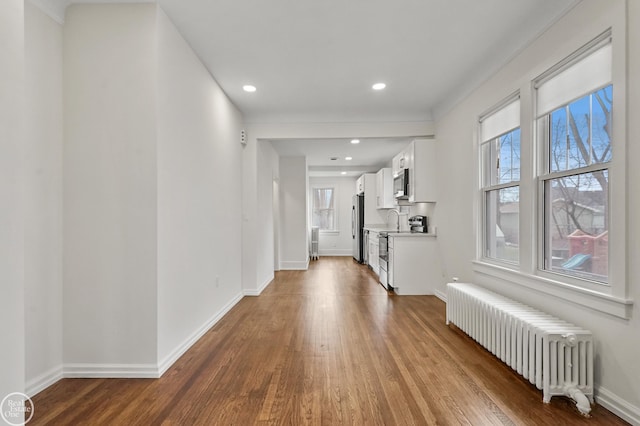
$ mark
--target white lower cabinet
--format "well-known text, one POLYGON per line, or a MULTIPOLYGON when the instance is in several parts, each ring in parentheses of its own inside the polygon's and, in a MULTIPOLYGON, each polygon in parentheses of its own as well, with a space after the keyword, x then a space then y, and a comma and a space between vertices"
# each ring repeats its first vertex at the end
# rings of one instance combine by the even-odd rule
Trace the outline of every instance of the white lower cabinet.
POLYGON ((378 233, 374 231, 369 231, 369 238, 368 251, 369 255, 368 257, 369 261, 369 265, 374 272, 379 276, 379 252, 378 233))
MULTIPOLYGON (((388 248, 388 252, 387 275, 387 284, 388 288, 393 288, 395 287, 394 280, 395 282, 394 275, 394 251, 393 247, 389 246, 388 248)), ((391 238, 389 238, 389 241, 391 241, 391 238)))
POLYGON ((398 295, 433 295, 442 278, 437 249, 437 239, 433 236, 406 236, 390 234, 389 243, 388 280, 390 285, 398 295))

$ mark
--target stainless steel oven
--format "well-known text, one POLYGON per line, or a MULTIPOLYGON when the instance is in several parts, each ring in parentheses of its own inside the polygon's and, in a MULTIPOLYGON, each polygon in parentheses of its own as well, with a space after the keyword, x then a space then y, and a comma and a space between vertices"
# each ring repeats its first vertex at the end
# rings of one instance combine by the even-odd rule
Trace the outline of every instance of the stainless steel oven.
POLYGON ((379 232, 378 240, 379 242, 379 280, 382 286, 388 291, 388 285, 388 232, 379 232))

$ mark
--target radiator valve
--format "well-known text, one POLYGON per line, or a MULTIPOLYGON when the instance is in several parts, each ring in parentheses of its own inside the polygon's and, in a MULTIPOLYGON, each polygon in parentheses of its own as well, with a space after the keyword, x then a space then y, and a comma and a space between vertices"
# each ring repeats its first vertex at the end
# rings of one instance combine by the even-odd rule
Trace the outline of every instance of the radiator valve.
POLYGON ((568 333, 563 335, 562 336, 567 346, 571 347, 575 347, 577 343, 578 340, 576 335, 572 333, 568 333))

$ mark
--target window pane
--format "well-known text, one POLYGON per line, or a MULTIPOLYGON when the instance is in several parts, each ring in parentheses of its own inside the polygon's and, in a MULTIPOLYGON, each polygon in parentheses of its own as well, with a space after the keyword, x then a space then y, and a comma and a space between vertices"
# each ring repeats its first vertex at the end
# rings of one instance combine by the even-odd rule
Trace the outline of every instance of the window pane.
POLYGON ((593 163, 601 163, 611 161, 611 141, 610 137, 611 131, 612 91, 612 85, 609 86, 596 92, 592 95, 592 150, 593 163))
POLYGON ((551 113, 550 142, 550 170, 553 172, 568 169, 567 142, 567 133, 568 129, 567 124, 567 112, 565 107, 564 107, 551 113))
POLYGON ((519 187, 511 187, 498 190, 486 191, 485 232, 486 256, 492 258, 515 262, 519 262, 519 187))
POLYGON ((496 184, 498 181, 498 176, 499 170, 498 165, 499 139, 494 139, 487 142, 482 145, 482 152, 483 182, 483 186, 490 186, 496 184))
POLYGON ((553 111, 550 115, 551 119, 549 149, 549 170, 552 172, 570 170, 594 164, 610 161, 611 157, 610 123, 612 100, 612 86, 610 85, 553 111))
POLYGON ((335 221, 334 192, 334 188, 313 188, 312 213, 312 226, 318 226, 320 230, 336 230, 335 221))
POLYGON ((590 122, 590 96, 586 96, 572 103, 568 107, 568 139, 569 141, 567 149, 568 160, 568 166, 565 170, 570 169, 574 169, 586 166, 590 164, 589 136, 590 122))
POLYGON ((520 130, 519 128, 497 138, 484 143, 482 147, 482 161, 484 173, 484 186, 488 186, 513 182, 520 180, 520 130))
POLYGON ((335 230, 335 210, 313 210, 312 226, 318 226, 320 230, 335 230))
POLYGON ((519 128, 499 138, 500 142, 500 162, 499 183, 507 183, 520 180, 520 130, 519 128))
POLYGON ((545 269, 569 275, 586 278, 601 282, 607 282, 608 278, 608 170, 581 174, 555 179, 550 179, 545 182, 545 269))

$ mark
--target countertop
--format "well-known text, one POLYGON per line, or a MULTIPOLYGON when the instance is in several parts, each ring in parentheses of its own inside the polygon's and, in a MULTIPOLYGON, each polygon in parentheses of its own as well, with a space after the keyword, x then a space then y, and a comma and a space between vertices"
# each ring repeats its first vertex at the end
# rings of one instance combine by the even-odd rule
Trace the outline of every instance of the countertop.
POLYGON ((414 232, 409 232, 411 231, 404 232, 390 231, 388 235, 389 238, 395 238, 416 237, 436 237, 436 234, 432 233, 414 232))
POLYGON ((390 228, 383 226, 368 225, 363 227, 363 229, 376 232, 388 232, 389 237, 436 237, 436 233, 426 233, 406 231, 397 231, 396 228, 390 228))

